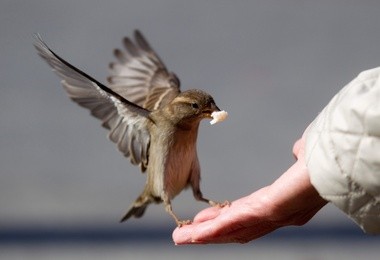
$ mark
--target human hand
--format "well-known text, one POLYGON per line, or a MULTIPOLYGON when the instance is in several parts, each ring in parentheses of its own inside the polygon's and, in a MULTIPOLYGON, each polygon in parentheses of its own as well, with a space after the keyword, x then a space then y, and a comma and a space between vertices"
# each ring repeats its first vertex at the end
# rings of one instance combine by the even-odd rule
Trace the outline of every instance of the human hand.
POLYGON ((228 206, 222 208, 216 207, 207 208, 196 215, 192 224, 176 228, 173 233, 173 239, 176 244, 196 244, 219 243, 245 243, 265 235, 281 227, 293 225, 302 225, 308 222, 327 202, 321 198, 315 188, 311 185, 308 171, 306 167, 304 155, 305 140, 304 137, 294 144, 293 149, 293 153, 297 160, 289 169, 272 184, 257 191, 247 196, 234 201, 228 206))

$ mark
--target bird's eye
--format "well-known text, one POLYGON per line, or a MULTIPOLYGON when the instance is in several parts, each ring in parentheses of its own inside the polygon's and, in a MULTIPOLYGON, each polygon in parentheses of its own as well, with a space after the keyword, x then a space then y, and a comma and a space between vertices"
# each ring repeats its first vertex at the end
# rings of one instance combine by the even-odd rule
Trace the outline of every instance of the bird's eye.
POLYGON ((196 103, 191 103, 192 108, 197 109, 199 108, 199 105, 196 103))

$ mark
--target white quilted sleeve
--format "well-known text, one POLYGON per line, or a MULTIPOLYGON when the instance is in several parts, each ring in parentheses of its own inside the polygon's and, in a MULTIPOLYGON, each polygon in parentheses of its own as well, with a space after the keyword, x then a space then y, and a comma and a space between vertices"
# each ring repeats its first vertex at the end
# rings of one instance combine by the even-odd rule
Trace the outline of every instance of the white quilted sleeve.
POLYGON ((380 67, 361 73, 335 96, 306 130, 306 161, 312 183, 322 197, 334 204, 354 220, 366 233, 380 234, 380 67))

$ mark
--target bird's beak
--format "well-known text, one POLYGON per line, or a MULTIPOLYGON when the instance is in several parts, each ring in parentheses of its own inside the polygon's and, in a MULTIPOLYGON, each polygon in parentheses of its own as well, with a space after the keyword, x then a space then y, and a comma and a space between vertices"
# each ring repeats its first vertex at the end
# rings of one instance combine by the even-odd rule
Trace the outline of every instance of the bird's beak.
POLYGON ((216 106, 216 104, 215 103, 211 103, 209 107, 208 108, 204 110, 202 114, 207 118, 212 118, 211 114, 214 112, 222 111, 216 106))

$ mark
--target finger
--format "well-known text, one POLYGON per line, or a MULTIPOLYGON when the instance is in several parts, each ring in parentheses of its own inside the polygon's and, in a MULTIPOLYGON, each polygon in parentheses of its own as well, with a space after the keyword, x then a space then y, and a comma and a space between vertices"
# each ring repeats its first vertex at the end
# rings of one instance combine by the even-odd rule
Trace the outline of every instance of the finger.
POLYGON ((222 236, 219 236, 212 239, 208 239, 203 241, 198 241, 198 243, 206 244, 213 243, 246 243, 263 236, 275 230, 276 228, 274 225, 269 222, 263 222, 261 223, 256 223, 255 225, 248 227, 243 227, 237 230, 235 230, 229 233, 222 236))
POLYGON ((198 231, 198 229, 203 230, 199 226, 200 224, 205 223, 205 228, 208 225, 213 224, 213 219, 217 218, 223 212, 230 207, 225 207, 221 208, 217 207, 210 207, 203 210, 196 215, 192 224, 186 225, 181 227, 177 227, 173 232, 172 237, 176 245, 192 243, 197 243, 194 237, 198 231))
POLYGON ((211 210, 205 210, 199 213, 200 217, 198 221, 202 218, 207 220, 200 222, 195 222, 195 221, 191 224, 176 228, 173 232, 172 237, 174 242, 178 245, 183 244, 198 243, 202 243, 213 237, 221 236, 225 232, 229 232, 233 226, 233 220, 229 217, 222 216, 221 218, 218 213, 216 218, 211 218, 217 211, 209 209, 211 210))
POLYGON ((222 238, 227 234, 243 227, 247 227, 247 221, 252 223, 252 219, 249 220, 246 215, 250 211, 244 210, 244 205, 249 198, 248 196, 233 202, 230 206, 221 208, 215 207, 208 208, 199 213, 195 218, 195 221, 191 224, 175 229, 172 236, 173 240, 177 245, 182 244, 212 243, 223 242, 222 238))
POLYGON ((294 144, 293 147, 292 152, 293 150, 293 154, 296 160, 297 158, 298 160, 298 155, 300 150, 302 146, 302 139, 298 139, 294 144))
POLYGON ((225 210, 221 209, 219 215, 212 219, 202 222, 194 223, 194 227, 192 231, 191 238, 192 243, 204 243, 210 241, 214 243, 218 241, 224 242, 223 238, 228 234, 234 232, 234 231, 243 227, 246 227, 245 218, 240 215, 236 210, 225 210))
POLYGON ((178 227, 173 231, 172 238, 173 240, 176 245, 187 244, 192 243, 192 235, 194 228, 195 225, 194 224, 191 224, 180 227, 178 227))
POLYGON ((174 242, 178 245, 182 244, 197 243, 196 237, 202 237, 208 234, 208 229, 215 229, 218 225, 219 222, 215 222, 215 218, 219 215, 221 209, 216 207, 212 207, 204 210, 199 213, 195 218, 193 224, 185 225, 181 227, 177 227, 173 232, 172 237, 174 242))
POLYGON ((194 218, 194 222, 196 223, 199 222, 203 222, 208 220, 213 219, 220 215, 221 211, 222 208, 218 207, 211 207, 207 208, 198 213, 194 218))

